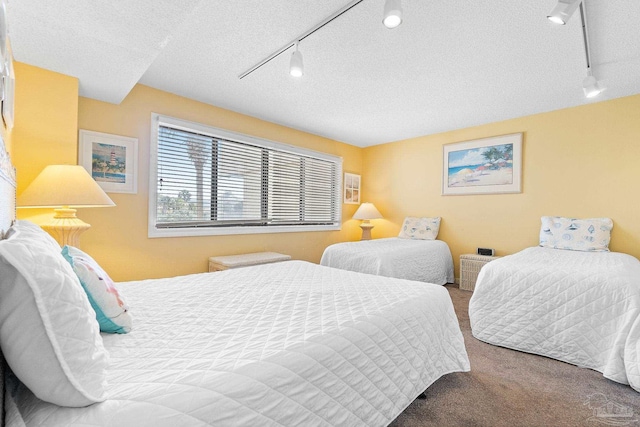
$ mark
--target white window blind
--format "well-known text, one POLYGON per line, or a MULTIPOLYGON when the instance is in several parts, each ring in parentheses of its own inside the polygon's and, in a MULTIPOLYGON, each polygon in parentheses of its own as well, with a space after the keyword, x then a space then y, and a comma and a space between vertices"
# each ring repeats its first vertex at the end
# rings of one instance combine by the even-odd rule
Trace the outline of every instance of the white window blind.
POLYGON ((190 128, 181 123, 177 125, 159 117, 157 123, 155 147, 156 153, 155 177, 152 175, 150 194, 155 194, 155 208, 154 229, 159 231, 185 229, 243 229, 242 233, 251 232, 298 231, 299 227, 318 229, 335 229, 341 225, 341 158, 199 125, 190 128))

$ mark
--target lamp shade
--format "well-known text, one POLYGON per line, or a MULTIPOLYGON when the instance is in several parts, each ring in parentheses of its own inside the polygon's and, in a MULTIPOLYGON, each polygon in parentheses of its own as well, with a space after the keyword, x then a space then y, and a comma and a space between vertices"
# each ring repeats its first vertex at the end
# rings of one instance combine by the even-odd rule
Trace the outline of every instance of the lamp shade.
POLYGON ((353 219, 365 220, 378 219, 383 217, 376 207, 371 203, 362 203, 354 214, 353 219))
POLYGON ((115 204, 82 166, 76 165, 48 165, 21 194, 17 199, 18 207, 24 208, 45 207, 55 208, 63 206, 70 207, 98 207, 115 206, 115 204))

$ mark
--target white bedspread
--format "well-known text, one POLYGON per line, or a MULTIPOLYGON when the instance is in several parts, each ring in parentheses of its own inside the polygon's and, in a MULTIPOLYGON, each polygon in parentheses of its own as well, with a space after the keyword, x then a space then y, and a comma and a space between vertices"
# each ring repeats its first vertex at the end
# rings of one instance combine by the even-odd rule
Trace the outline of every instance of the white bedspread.
POLYGON ((635 390, 640 391, 640 261, 626 254, 608 252, 592 253, 534 247, 494 261, 482 267, 469 306, 469 312, 473 335, 480 340, 493 344, 549 357, 602 372, 606 378, 632 386, 635 390))
POLYGON ((444 374, 470 370, 462 336, 449 295, 443 287, 395 279, 390 279, 327 268, 299 261, 281 263, 167 279, 122 283, 118 287, 129 304, 134 320, 133 331, 127 335, 102 335, 111 357, 108 401, 83 408, 61 408, 39 401, 23 388, 17 398, 27 426, 69 426, 73 425, 110 426, 314 426, 384 426, 390 422, 427 387, 444 374))
POLYGON ((338 243, 327 247, 322 256, 321 265, 347 270, 390 277, 414 280, 442 285, 454 282, 454 273, 452 256, 449 247, 445 242, 438 240, 417 240, 394 238, 384 238, 366 241, 338 243))

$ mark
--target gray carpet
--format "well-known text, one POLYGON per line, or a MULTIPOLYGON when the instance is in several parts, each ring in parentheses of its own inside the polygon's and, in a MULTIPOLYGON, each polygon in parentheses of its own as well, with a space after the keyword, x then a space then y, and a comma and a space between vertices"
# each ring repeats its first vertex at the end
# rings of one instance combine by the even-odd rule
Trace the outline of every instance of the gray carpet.
POLYGON ((640 426, 640 394, 629 387, 606 379, 598 372, 547 358, 490 345, 475 339, 471 334, 468 313, 468 304, 472 293, 458 289, 455 285, 448 285, 464 337, 471 364, 471 372, 445 375, 426 390, 426 400, 416 400, 392 423, 392 427, 445 426, 601 426, 609 425, 628 426, 640 426), (617 416, 611 416, 617 410, 617 416))

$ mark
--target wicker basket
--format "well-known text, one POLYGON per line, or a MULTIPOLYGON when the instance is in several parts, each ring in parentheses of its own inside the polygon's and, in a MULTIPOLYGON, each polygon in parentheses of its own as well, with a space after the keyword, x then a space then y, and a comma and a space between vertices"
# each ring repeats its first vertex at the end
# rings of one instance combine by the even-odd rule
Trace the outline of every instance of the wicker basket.
POLYGON ((460 289, 470 291, 474 290, 478 275, 482 267, 489 262, 498 258, 500 258, 495 256, 487 256, 471 254, 460 255, 460 268, 461 272, 460 279, 460 289))

